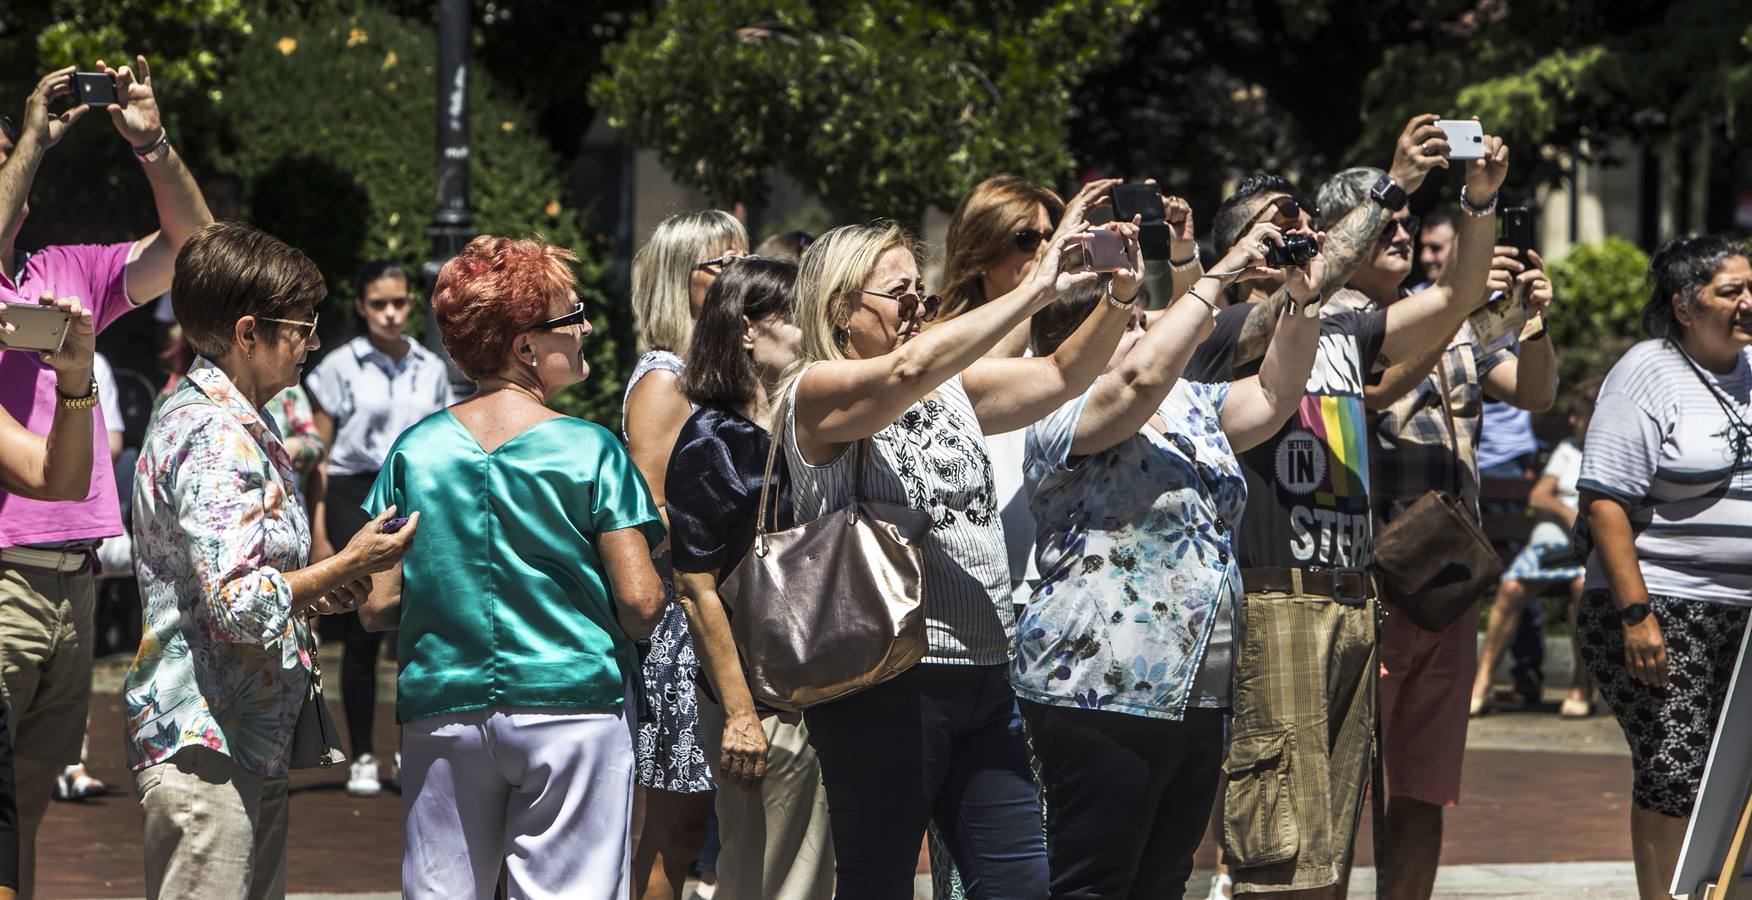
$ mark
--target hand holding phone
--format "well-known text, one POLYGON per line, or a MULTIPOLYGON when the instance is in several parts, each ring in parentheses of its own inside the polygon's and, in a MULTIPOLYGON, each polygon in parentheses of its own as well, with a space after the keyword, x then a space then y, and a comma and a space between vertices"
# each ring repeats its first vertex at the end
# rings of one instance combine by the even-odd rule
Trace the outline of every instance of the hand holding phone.
POLYGON ((1131 267, 1127 257, 1124 238, 1116 231, 1103 227, 1094 229, 1074 236, 1082 249, 1084 269, 1097 272, 1112 272, 1131 267))
POLYGON ((388 534, 395 534, 409 521, 409 517, 397 517, 386 521, 381 528, 381 533, 388 534))
POLYGON ((1172 226, 1167 222, 1167 211, 1163 196, 1157 185, 1146 183, 1116 185, 1111 189, 1116 221, 1130 223, 1137 219, 1139 226, 1139 241, 1144 258, 1164 260, 1171 257, 1172 226))
POLYGON ((0 349, 15 350, 27 350, 50 353, 60 350, 66 338, 72 313, 58 306, 34 304, 0 305, 0 349))
POLYGON ((1443 131, 1450 148, 1446 158, 1450 160, 1468 161, 1481 159, 1485 156, 1484 133, 1481 122, 1469 120, 1438 120, 1434 125, 1443 131))
POLYGON ((75 72, 74 77, 74 87, 73 91, 76 102, 89 106, 105 107, 121 102, 114 76, 105 72, 75 72))
POLYGON ((1528 252, 1533 249, 1533 226, 1530 209, 1523 207, 1508 207, 1501 210, 1499 244, 1515 247, 1519 258, 1525 263, 1528 259, 1528 252))

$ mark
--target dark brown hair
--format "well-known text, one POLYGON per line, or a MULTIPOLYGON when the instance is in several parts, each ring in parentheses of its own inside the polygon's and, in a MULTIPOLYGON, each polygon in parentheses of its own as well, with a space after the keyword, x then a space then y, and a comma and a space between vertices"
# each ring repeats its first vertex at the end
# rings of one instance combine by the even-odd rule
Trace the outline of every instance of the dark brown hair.
MULTIPOLYGON (((1106 286, 1099 280, 1071 289, 1032 316, 1030 329, 1033 351, 1038 356, 1050 355, 1079 328, 1098 303, 1103 302, 1106 295, 1106 286)), ((1147 307, 1150 299, 1147 287, 1140 285, 1136 300, 1147 307)))
MULTIPOLYGON (((254 227, 234 222, 215 222, 197 229, 180 248, 174 263, 172 308, 190 346, 209 360, 223 355, 233 345, 235 324, 244 316, 289 319, 306 318, 328 294, 321 272, 303 252, 254 227)), ((277 323, 265 323, 256 330, 269 344, 277 341, 282 329, 277 323)))
POLYGON ((761 388, 754 362, 743 346, 746 322, 753 323, 775 316, 794 322, 793 297, 798 267, 790 261, 744 256, 726 265, 706 294, 687 354, 680 390, 695 405, 710 404, 734 408, 748 403, 761 388))
POLYGON ((1064 214, 1065 204, 1054 191, 1012 175, 997 175, 983 181, 962 198, 952 216, 945 238, 941 296, 944 302, 936 321, 946 321, 986 302, 982 281, 985 274, 1006 256, 1016 251, 1015 234, 1018 222, 1031 221, 1036 206, 1044 207, 1053 228, 1064 214))

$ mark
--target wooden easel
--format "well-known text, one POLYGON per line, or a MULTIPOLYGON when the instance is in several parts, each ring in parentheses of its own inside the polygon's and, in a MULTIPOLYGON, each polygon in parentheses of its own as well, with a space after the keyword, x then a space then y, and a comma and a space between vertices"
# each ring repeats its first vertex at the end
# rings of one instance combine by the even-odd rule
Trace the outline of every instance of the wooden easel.
POLYGON ((1720 881, 1705 883, 1700 900, 1752 900, 1752 883, 1742 877, 1748 857, 1752 852, 1752 791, 1749 791, 1721 871, 1720 881))

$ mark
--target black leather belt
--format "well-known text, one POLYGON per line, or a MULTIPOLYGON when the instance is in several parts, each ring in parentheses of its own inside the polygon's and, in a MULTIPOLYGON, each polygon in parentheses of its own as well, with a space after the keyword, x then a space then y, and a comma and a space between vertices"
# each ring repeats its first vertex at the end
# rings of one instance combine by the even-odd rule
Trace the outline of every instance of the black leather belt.
POLYGON ((1362 606, 1366 600, 1375 596, 1374 583, 1367 570, 1359 568, 1285 568, 1261 567, 1243 569, 1241 575, 1245 591, 1296 593, 1327 597, 1348 605, 1362 606))

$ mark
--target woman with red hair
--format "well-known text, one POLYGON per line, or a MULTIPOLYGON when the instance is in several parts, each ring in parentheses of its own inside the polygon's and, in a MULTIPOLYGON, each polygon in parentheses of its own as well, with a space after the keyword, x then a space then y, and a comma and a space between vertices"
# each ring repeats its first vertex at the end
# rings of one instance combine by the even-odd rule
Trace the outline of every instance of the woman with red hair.
POLYGON ((575 290, 571 252, 535 241, 481 236, 441 270, 432 306, 446 348, 459 367, 481 386, 476 396, 414 424, 393 446, 364 507, 422 513, 420 534, 401 565, 376 578, 361 620, 373 630, 398 629, 398 720, 403 727, 404 897, 492 897, 503 868, 513 895, 624 900, 630 894, 635 640, 650 634, 668 601, 650 557, 664 533, 653 499, 625 450, 608 429, 548 409, 552 396, 587 376, 580 349, 592 330, 575 290))

